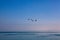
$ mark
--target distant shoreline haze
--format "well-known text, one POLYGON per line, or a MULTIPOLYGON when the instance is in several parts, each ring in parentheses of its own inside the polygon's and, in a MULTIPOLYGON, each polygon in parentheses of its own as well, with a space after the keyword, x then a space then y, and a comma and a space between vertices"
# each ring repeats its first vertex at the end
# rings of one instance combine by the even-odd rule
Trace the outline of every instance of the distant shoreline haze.
POLYGON ((60 33, 60 32, 55 32, 57 31, 53 32, 55 31, 47 31, 49 32, 41 31, 0 31, 0 33, 60 33))

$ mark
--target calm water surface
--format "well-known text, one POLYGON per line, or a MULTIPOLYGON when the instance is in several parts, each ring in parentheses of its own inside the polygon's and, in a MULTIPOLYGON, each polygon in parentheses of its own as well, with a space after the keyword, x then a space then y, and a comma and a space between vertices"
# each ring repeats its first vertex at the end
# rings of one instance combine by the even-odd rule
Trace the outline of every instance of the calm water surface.
POLYGON ((0 40, 60 40, 60 33, 40 33, 34 32, 36 33, 28 32, 30 33, 26 32, 28 33, 22 32, 24 33, 18 32, 20 33, 16 32, 17 33, 13 32, 14 33, 10 32, 8 33, 9 32, 4 33, 6 32, 2 32, 1 34, 0 32, 0 40))

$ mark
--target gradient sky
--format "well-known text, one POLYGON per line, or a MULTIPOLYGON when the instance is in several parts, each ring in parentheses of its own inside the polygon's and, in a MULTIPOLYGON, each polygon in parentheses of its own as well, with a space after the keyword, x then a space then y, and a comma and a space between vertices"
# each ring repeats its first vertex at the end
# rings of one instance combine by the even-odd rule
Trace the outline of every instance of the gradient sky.
POLYGON ((0 31, 60 31, 60 1, 58 0, 0 0, 0 31), (29 18, 35 19, 39 20, 37 22, 33 22, 26 20, 29 18))

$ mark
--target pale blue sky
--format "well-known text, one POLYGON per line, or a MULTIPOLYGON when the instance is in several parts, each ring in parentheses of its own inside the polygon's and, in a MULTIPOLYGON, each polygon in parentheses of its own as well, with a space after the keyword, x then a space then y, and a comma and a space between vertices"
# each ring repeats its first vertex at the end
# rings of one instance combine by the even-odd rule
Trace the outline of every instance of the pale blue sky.
POLYGON ((6 30, 11 31, 29 31, 27 30, 32 31, 30 30, 34 31, 32 30, 37 31, 37 30, 40 31, 45 31, 43 30, 47 31, 56 30, 60 30, 58 28, 60 27, 60 1, 58 0, 0 0, 0 30, 4 31, 8 31, 6 30), (37 19, 38 19, 38 22, 35 22, 27 21, 28 18, 37 19), (57 29, 55 29, 56 27, 57 29))

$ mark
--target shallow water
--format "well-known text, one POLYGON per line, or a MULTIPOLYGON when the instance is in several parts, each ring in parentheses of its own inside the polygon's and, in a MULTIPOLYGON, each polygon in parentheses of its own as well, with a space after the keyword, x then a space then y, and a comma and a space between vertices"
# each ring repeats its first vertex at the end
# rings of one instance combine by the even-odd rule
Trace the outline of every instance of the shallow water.
POLYGON ((1 33, 0 34, 0 40, 60 40, 60 33, 40 33, 34 32, 36 33, 30 32, 25 32, 27 33, 23 32, 12 32, 14 33, 10 32, 5 32, 7 33, 3 32, 1 33))

